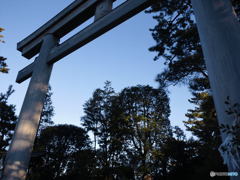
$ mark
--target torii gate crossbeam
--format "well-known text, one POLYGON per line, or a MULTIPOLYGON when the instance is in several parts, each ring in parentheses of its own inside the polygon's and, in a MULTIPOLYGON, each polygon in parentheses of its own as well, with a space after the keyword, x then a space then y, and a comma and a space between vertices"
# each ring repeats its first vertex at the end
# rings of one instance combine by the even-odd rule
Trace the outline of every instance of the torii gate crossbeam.
MULTIPOLYGON (((141 2, 137 1, 128 0, 123 4, 116 8, 110 12, 105 16, 91 24, 84 29, 61 44, 61 45, 57 46, 51 50, 50 55, 48 59, 48 63, 51 64, 59 60, 69 54, 88 43, 89 42, 100 36, 109 30, 113 28, 131 17, 144 9, 149 5, 149 1, 147 0, 141 2)), ((33 63, 29 65, 20 71, 17 77, 16 82, 20 83, 30 77, 33 71, 34 61, 33 63)), ((36 48, 37 44, 36 46, 35 44, 30 47, 26 47, 27 49, 32 49, 36 48)), ((31 54, 30 58, 31 57, 36 54, 31 54)), ((25 50, 26 53, 29 50, 25 50)), ((25 53, 22 54, 25 55, 25 53)))

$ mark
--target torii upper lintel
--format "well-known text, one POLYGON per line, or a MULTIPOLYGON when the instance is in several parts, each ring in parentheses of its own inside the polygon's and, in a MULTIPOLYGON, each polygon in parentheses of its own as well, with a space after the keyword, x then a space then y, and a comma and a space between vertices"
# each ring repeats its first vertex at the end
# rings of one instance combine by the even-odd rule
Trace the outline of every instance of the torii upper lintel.
MULTIPOLYGON (((117 7, 101 18, 91 24, 58 46, 55 47, 51 50, 50 55, 48 62, 50 64, 55 62, 66 56, 81 47, 108 31, 145 9, 149 6, 151 1, 147 0, 129 0, 117 7)), ((22 48, 23 55, 27 53, 33 55, 32 52, 37 53, 36 49, 38 48, 37 41, 40 45, 40 36, 35 35, 36 38, 34 40, 33 34, 18 43, 18 48, 22 48), (33 39, 33 41, 29 45, 27 39, 33 39)), ((21 70, 18 74, 16 81, 18 83, 22 82, 31 76, 33 70, 34 62, 33 63, 21 70)), ((54 30, 56 26, 54 28, 49 30, 51 32, 54 30)), ((92 2, 97 0, 88 0, 92 2)), ((34 31, 39 35, 38 31, 34 31)), ((86 4, 83 3, 81 7, 86 4)), ((38 29, 41 30, 42 27, 38 29)), ((70 26, 73 28, 74 26, 70 26)), ((62 22, 59 23, 62 24, 62 22)), ((93 4, 95 3, 90 3, 93 4)))

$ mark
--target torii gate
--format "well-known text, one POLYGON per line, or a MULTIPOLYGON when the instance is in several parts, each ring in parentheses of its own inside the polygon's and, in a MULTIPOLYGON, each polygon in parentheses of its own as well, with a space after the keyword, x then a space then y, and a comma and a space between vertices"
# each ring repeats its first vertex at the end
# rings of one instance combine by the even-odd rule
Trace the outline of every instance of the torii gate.
MULTIPOLYGON (((16 82, 20 83, 31 77, 28 89, 20 112, 19 119, 11 145, 6 157, 3 175, 3 180, 21 180, 25 179, 28 166, 37 130, 45 96, 47 92, 50 77, 52 69, 54 63, 123 22, 150 6, 154 0, 127 0, 119 6, 113 9, 112 8, 114 0, 76 0, 33 33, 17 44, 17 49, 22 52, 23 56, 29 59, 38 54, 39 54, 35 61, 20 71, 19 71, 16 82), (94 22, 79 32, 62 43, 58 44, 60 38, 93 16, 95 17, 94 22)), ((225 114, 224 97, 230 96, 234 100, 240 103, 240 95, 238 91, 240 85, 239 80, 239 73, 240 61, 236 61, 239 56, 237 47, 240 47, 239 24, 233 14, 231 7, 230 0, 191 0, 194 8, 204 54, 209 74, 218 116, 219 122, 231 124, 231 119, 225 114), (231 34, 227 31, 230 27, 232 31, 231 34), (228 53, 233 49, 232 55, 228 53)), ((228 162, 229 171, 235 169, 228 162)), ((222 134, 223 140, 225 140, 226 134, 222 134)))

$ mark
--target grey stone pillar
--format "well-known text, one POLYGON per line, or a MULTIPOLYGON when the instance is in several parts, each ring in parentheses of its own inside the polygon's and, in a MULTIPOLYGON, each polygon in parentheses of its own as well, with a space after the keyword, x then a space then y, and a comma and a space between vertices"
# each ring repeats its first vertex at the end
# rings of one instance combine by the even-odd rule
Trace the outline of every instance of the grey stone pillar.
MULTIPOLYGON (((236 122, 236 118, 226 113, 227 105, 224 103, 228 96, 233 103, 240 103, 240 25, 234 12, 231 4, 230 0, 191 0, 193 7, 197 23, 199 33, 210 81, 211 88, 213 92, 214 101, 217 112, 217 116, 220 124, 225 124, 232 125, 236 122)), ((225 156, 225 161, 228 164, 229 171, 236 171, 230 159, 230 157, 225 156), (226 161, 230 160, 228 163, 226 161)), ((223 142, 229 141, 230 136, 227 134, 221 133, 223 142)), ((237 179, 240 179, 240 175, 239 175, 237 179)), ((238 159, 234 158, 239 163, 238 159)))
POLYGON ((57 44, 57 40, 51 34, 47 34, 44 38, 40 52, 39 56, 36 60, 32 77, 20 112, 19 119, 17 124, 12 142, 5 161, 5 165, 3 173, 3 180, 23 180, 25 179, 32 150, 37 131, 39 124, 40 116, 42 111, 43 105, 48 88, 48 85, 53 65, 48 65, 47 62, 49 53, 52 48, 57 44))

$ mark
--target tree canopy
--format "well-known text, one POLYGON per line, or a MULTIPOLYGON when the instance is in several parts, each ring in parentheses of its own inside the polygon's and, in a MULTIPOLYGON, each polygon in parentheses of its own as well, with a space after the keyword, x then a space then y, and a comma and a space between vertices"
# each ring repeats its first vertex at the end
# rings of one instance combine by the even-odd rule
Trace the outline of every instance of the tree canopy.
POLYGON ((33 154, 32 160, 30 166, 29 172, 28 179, 35 179, 33 180, 42 179, 60 179, 67 175, 74 177, 77 172, 79 177, 86 178, 91 174, 91 168, 89 156, 91 156, 90 144, 89 143, 89 138, 85 131, 82 128, 71 125, 57 125, 45 128, 35 142, 34 151, 36 155, 33 154))

